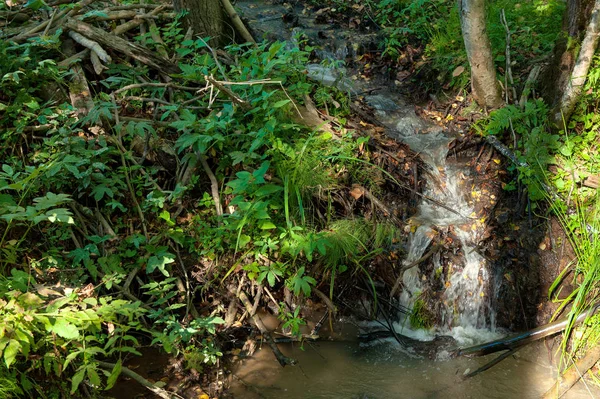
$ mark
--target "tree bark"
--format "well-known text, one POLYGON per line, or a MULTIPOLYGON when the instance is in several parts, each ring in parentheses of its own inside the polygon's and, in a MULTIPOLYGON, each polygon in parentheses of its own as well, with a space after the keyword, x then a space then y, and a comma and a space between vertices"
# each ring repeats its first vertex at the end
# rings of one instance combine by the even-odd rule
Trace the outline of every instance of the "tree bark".
POLYGON ((600 38, 600 0, 596 0, 594 5, 580 50, 565 88, 562 94, 560 101, 555 109, 553 118, 555 123, 560 126, 563 119, 567 122, 580 98, 592 60, 600 38))
POLYGON ((174 0, 173 4, 177 12, 182 11, 187 11, 184 21, 187 26, 193 30, 194 34, 203 37, 210 37, 209 45, 217 47, 226 42, 223 32, 225 27, 224 20, 224 15, 220 0, 174 0))
POLYGON ((591 15, 594 0, 567 0, 567 6, 564 13, 562 27, 562 34, 556 42, 551 62, 543 71, 541 79, 541 92, 546 102, 553 108, 558 107, 563 94, 571 77, 571 73, 574 67, 576 60, 578 46, 583 36, 591 15))
POLYGON ((497 80, 492 55, 490 42, 487 33, 485 23, 485 0, 458 0, 458 4, 460 16, 462 32, 468 59, 471 70, 471 78, 472 94, 480 106, 490 108, 497 108, 503 105, 500 87, 497 80))

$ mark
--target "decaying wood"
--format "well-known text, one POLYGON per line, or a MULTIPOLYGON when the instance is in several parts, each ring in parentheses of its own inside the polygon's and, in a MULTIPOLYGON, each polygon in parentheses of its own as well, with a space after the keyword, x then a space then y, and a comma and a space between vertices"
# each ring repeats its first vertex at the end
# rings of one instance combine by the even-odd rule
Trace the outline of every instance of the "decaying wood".
POLYGON ((591 368, 600 360, 600 345, 597 345, 588 351, 584 357, 580 359, 568 369, 563 374, 549 390, 543 395, 542 399, 556 399, 561 397, 573 387, 588 371, 591 368))
POLYGON ((109 63, 112 62, 112 58, 108 54, 98 43, 92 40, 88 39, 82 35, 74 31, 70 31, 69 36, 76 42, 85 47, 89 49, 96 54, 99 59, 105 63, 109 63))
POLYGON ((582 184, 586 187, 597 189, 596 188, 600 187, 600 175, 593 175, 586 178, 582 184))
MULTIPOLYGON (((78 117, 81 118, 85 117, 94 107, 94 102, 92 98, 90 89, 82 67, 79 65, 75 64, 71 66, 71 82, 69 85, 69 96, 73 107, 78 117)), ((63 41, 63 50, 66 55, 75 53, 74 47, 74 43, 70 40, 63 41)))
POLYGON ((519 106, 523 109, 532 91, 534 86, 538 79, 540 75, 541 70, 541 66, 537 65, 532 68, 525 83, 519 102, 519 106))
POLYGON ((180 68, 169 60, 157 55, 152 51, 142 46, 130 42, 114 34, 109 33, 85 23, 68 17, 64 23, 64 27, 79 33, 94 41, 98 42, 105 47, 111 48, 141 62, 162 72, 173 74, 181 72, 180 68))

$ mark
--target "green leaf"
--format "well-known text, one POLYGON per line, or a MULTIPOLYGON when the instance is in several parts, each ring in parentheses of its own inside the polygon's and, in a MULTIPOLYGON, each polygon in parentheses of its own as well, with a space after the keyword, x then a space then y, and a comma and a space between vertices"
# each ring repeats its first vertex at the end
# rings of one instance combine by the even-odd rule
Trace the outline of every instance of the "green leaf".
POLYGON ((114 193, 112 189, 103 184, 96 186, 92 191, 93 196, 96 201, 99 201, 106 195, 111 198, 115 197, 114 196, 114 193))
POLYGON ((88 366, 87 369, 87 374, 91 384, 96 387, 100 387, 101 383, 100 377, 99 376, 95 368, 96 367, 88 366))
POLYGON ((272 108, 279 108, 289 103, 292 100, 287 99, 286 100, 282 100, 277 102, 272 105, 272 108))
POLYGON ((11 364, 14 362, 17 355, 20 351, 21 349, 21 345, 19 341, 14 339, 11 339, 8 344, 4 350, 4 355, 3 355, 5 363, 7 368, 10 368, 11 364))
POLYGON ((168 277, 169 275, 168 271, 165 268, 166 265, 175 262, 175 256, 167 252, 163 252, 165 253, 159 255, 150 257, 148 261, 146 269, 147 273, 151 273, 157 269, 164 275, 168 277))
POLYGON ((106 380, 106 386, 105 390, 109 390, 110 389, 114 386, 117 381, 117 379, 121 373, 122 366, 121 363, 121 359, 119 359, 115 365, 110 373, 110 374, 106 380))
POLYGON ((47 209, 52 208, 65 203, 71 201, 70 195, 66 194, 56 194, 49 192, 43 197, 34 198, 35 209, 39 211, 47 209))
POLYGON ((47 4, 42 0, 27 0, 29 1, 25 4, 25 8, 28 8, 34 11, 36 11, 43 7, 47 7, 47 4))
POLYGON ((255 191, 255 195, 256 197, 260 197, 275 193, 283 190, 283 187, 273 184, 265 184, 255 191))
POLYGON ((264 230, 275 229, 277 226, 271 222, 267 220, 261 220, 259 223, 259 225, 260 229, 264 230))
POLYGON ((74 394, 83 380, 84 376, 85 376, 86 368, 82 366, 72 378, 72 383, 71 394, 74 394))
POLYGON ((251 237, 245 234, 241 234, 239 237, 239 241, 238 248, 242 248, 244 247, 250 242, 251 238, 251 237))
POLYGON ((2 171, 8 175, 11 176, 14 174, 14 170, 13 169, 10 165, 4 164, 2 166, 2 171))
POLYGON ((76 326, 67 321, 65 318, 62 317, 57 319, 53 326, 52 325, 51 331, 55 333, 59 336, 65 339, 71 340, 79 338, 80 334, 76 326))

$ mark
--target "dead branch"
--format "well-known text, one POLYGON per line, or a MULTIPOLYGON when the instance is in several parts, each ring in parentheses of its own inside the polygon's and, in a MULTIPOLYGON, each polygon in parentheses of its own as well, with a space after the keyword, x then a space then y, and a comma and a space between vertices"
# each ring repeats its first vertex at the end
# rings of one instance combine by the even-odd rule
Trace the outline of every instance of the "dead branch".
POLYGON ((137 88, 153 87, 164 88, 172 88, 180 90, 189 91, 197 91, 203 89, 199 87, 193 87, 183 86, 172 83, 145 82, 143 83, 131 84, 118 89, 113 92, 114 95, 119 94, 125 91, 137 88))
MULTIPOLYGON (((519 333, 490 342, 463 349, 460 348, 454 352, 453 356, 481 356, 506 350, 511 350, 528 344, 549 336, 556 334, 565 330, 567 326, 571 324, 569 317, 566 317, 555 322, 544 325, 525 332, 519 333)), ((595 313, 600 306, 598 305, 582 313, 572 322, 573 326, 582 322, 595 313)))
POLYGON ((150 50, 142 46, 130 42, 116 35, 118 33, 115 29, 115 33, 109 33, 85 23, 71 18, 66 18, 64 25, 67 29, 73 30, 102 45, 113 49, 126 55, 140 62, 156 69, 162 72, 169 73, 181 73, 179 67, 168 60, 155 54, 150 50))
POLYGON ((533 88, 539 77, 542 66, 536 65, 530 72, 524 86, 519 102, 519 106, 523 109, 533 88))
POLYGON ((251 107, 249 103, 242 99, 234 93, 229 88, 224 85, 225 82, 221 82, 216 80, 211 76, 205 76, 205 80, 227 95, 233 102, 241 106, 245 110, 249 110, 251 107))
POLYGON ((286 356, 280 351, 272 337, 270 333, 258 315, 252 313, 252 304, 249 300, 246 294, 242 290, 237 294, 235 288, 231 289, 230 286, 230 292, 238 298, 244 306, 247 312, 248 312, 254 323, 261 333, 263 337, 267 343, 271 348, 275 356, 282 367, 284 367, 287 365, 292 365, 297 364, 295 360, 286 356))
POLYGON ((504 9, 502 8, 500 18, 501 22, 505 29, 506 34, 505 59, 506 63, 505 64, 506 68, 505 73, 505 102, 509 105, 509 86, 513 96, 513 101, 516 101, 516 91, 514 87, 514 82, 512 73, 511 56, 510 48, 511 40, 511 35, 506 18, 504 9))
POLYGON ((97 55, 99 59, 103 61, 104 63, 108 63, 112 62, 112 58, 108 54, 97 42, 93 41, 74 31, 70 31, 69 35, 74 41, 87 48, 88 48, 97 55))
POLYGON ((114 34, 119 35, 141 25, 146 19, 150 19, 154 18, 159 14, 163 12, 167 7, 166 5, 162 5, 157 7, 149 13, 141 15, 136 15, 136 17, 132 20, 122 24, 115 28, 113 32, 114 34))
POLYGON ((522 347, 518 347, 511 350, 509 350, 495 358, 491 361, 487 363, 475 370, 463 376, 462 379, 466 379, 471 378, 489 369, 517 352, 522 347))
POLYGON ((211 183, 211 192, 213 199, 215 203, 216 212, 218 216, 223 216, 223 210, 221 202, 220 203, 219 185, 215 175, 210 168, 207 162, 206 157, 202 154, 198 154, 198 159, 201 163, 205 172, 208 176, 211 183))
POLYGON ((229 0, 221 0, 223 6, 225 10, 230 18, 232 23, 237 30, 241 35, 243 39, 247 42, 252 43, 256 46, 256 42, 252 36, 247 29, 232 5, 229 0))
POLYGON ((396 292, 399 288, 403 278, 404 272, 418 265, 426 260, 436 253, 441 246, 441 244, 434 244, 431 248, 427 253, 420 258, 413 262, 407 265, 402 266, 399 272, 399 275, 390 292, 390 297, 393 297, 396 292))
MULTIPOLYGON (((140 375, 125 366, 121 366, 121 373, 126 376, 134 380, 161 398, 166 399, 180 398, 183 399, 180 395, 177 394, 158 387, 140 375)), ((96 360, 99 366, 109 371, 113 370, 116 364, 107 362, 96 360)))
POLYGON ((331 313, 331 314, 335 315, 337 312, 337 308, 335 305, 327 295, 315 287, 313 287, 312 290, 323 302, 327 307, 331 313))
POLYGON ((600 360, 600 345, 596 345, 595 347, 588 351, 584 357, 573 363, 573 366, 569 368, 543 396, 542 399, 556 399, 561 397, 573 387, 588 371, 591 368, 600 360))

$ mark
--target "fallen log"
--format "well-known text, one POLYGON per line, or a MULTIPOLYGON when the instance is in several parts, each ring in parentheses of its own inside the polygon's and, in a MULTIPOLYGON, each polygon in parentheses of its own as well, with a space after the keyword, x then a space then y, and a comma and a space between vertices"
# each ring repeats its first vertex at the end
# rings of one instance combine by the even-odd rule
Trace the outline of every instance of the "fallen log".
MULTIPOLYGON (((544 338, 564 331, 571 322, 569 316, 552 323, 544 325, 528 331, 512 335, 501 339, 470 347, 464 349, 460 348, 453 353, 454 356, 483 356, 505 350, 512 350, 544 338)), ((596 306, 580 314, 572 323, 577 324, 594 314, 600 305, 596 306)))

